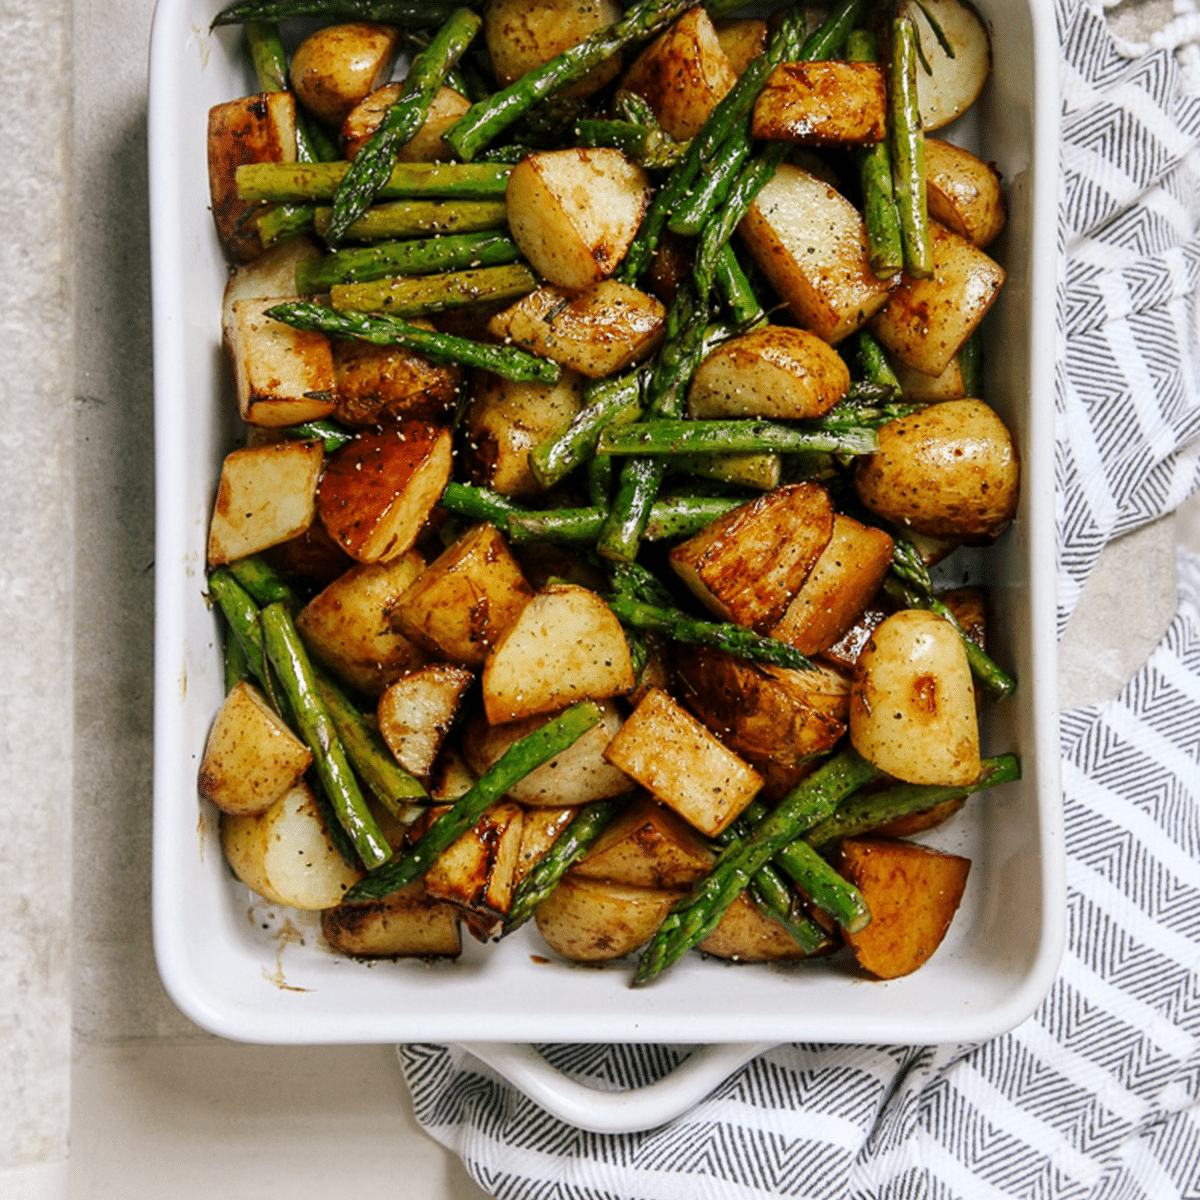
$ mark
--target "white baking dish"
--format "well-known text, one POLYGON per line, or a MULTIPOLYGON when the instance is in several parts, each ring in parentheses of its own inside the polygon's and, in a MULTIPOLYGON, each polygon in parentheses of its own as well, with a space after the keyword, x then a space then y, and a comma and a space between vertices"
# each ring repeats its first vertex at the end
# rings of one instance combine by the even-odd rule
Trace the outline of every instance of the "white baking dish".
MULTIPOLYGON (((1021 1022, 1045 995, 1057 970, 1065 921, 1055 698, 1053 415, 1057 61, 1050 4, 981 0, 979 8, 993 19, 995 68, 977 115, 984 155, 998 164, 1008 184, 1010 223, 998 252, 1010 277, 989 320, 988 398, 1008 421, 1022 449, 1023 485, 1019 520, 985 561, 994 601, 997 653, 1020 677, 1018 697, 987 720, 988 751, 1015 750, 1023 759, 1023 781, 973 800, 957 819, 927 838, 973 859, 967 895, 945 944, 922 971, 891 983, 865 983, 843 958, 791 968, 733 967, 691 956, 648 989, 630 990, 628 965, 595 970, 552 962, 531 928, 496 946, 468 945, 457 964, 358 964, 327 952, 310 920, 254 901, 223 864, 214 814, 197 798, 195 778, 207 730, 223 694, 221 660, 204 591, 205 534, 221 458, 235 438, 236 413, 220 343, 220 299, 226 274, 209 215, 204 142, 208 106, 253 89, 236 30, 206 31, 218 0, 159 0, 153 28, 149 105, 157 458, 156 720, 153 905, 156 953, 163 982, 179 1007, 204 1029, 237 1040, 296 1044, 430 1040, 485 1042, 623 1041, 738 1044, 707 1058, 708 1071, 730 1069, 756 1044, 790 1041, 917 1043, 984 1040, 1021 1022)), ((527 1056, 490 1054, 500 1067, 532 1087, 527 1056)))

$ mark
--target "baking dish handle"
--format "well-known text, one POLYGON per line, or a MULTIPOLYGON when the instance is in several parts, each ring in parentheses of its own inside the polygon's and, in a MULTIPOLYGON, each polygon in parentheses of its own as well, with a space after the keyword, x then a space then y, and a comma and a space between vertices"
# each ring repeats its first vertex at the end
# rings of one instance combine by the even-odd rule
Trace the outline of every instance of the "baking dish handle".
POLYGON ((671 1120, 693 1107, 747 1062, 777 1044, 772 1042, 740 1044, 715 1044, 700 1047, 676 1069, 655 1083, 636 1089, 614 1092, 600 1091, 570 1079, 548 1063, 531 1045, 511 1043, 462 1043, 462 1049, 475 1056, 552 1115, 576 1127, 599 1133, 626 1133, 650 1129, 671 1120))

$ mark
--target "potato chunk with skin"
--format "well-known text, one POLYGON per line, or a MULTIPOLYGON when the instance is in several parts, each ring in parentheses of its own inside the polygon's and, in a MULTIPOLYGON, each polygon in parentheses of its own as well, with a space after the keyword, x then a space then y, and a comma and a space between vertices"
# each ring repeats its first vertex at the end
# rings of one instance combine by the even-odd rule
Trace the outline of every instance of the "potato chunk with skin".
POLYGON ((770 632, 772 636, 793 646, 805 655, 815 655, 838 641, 854 623, 876 594, 891 564, 893 540, 886 532, 863 524, 842 514, 834 514, 831 538, 781 619, 770 632))
POLYGON ((849 371, 841 356, 817 336, 806 331, 787 326, 766 326, 722 343, 706 356, 693 376, 688 393, 688 413, 695 419, 758 417, 774 419, 799 419, 820 417, 844 397, 850 385, 849 371))
POLYGON ((871 330, 894 356, 924 374, 938 376, 945 370, 992 305, 1006 276, 1002 267, 965 239, 934 220, 929 223, 933 271, 931 277, 917 280, 904 274, 880 311, 871 319, 871 330))
POLYGON ((230 691, 218 713, 208 737, 199 775, 199 791, 222 812, 253 815, 263 812, 299 781, 313 760, 311 751, 269 706, 257 688, 243 680, 230 691))
POLYGON ((329 458, 318 489, 317 505, 323 524, 334 540, 359 562, 391 561, 409 551, 451 476, 452 440, 449 428, 412 420, 378 430, 362 431, 329 458))
POLYGON ((862 756, 888 774, 909 783, 964 787, 975 782, 980 772, 979 730, 970 668, 959 635, 949 622, 929 611, 910 609, 895 613, 876 629, 858 661, 850 705, 849 728, 851 743, 862 756))
MULTIPOLYGON (((508 798, 532 807, 579 805, 632 792, 634 785, 628 777, 604 759, 604 751, 622 725, 621 713, 612 701, 600 701, 601 721, 566 749, 519 780, 507 793, 508 798)), ((464 731, 462 749, 468 765, 479 776, 492 767, 514 743, 555 719, 559 713, 530 717, 501 725, 489 725, 482 715, 470 721, 464 731)))
POLYGON ((287 426, 328 416, 336 408, 334 367, 330 341, 324 334, 297 329, 268 317, 265 313, 285 298, 272 297, 233 301, 229 308, 222 335, 232 363, 240 416, 249 424, 273 427, 287 426))
POLYGON ((466 415, 465 463, 469 481, 507 496, 531 496, 544 490, 529 466, 529 453, 538 443, 567 424, 583 407, 583 379, 576 372, 565 369, 556 384, 509 381, 488 372, 477 372, 472 382, 472 399, 466 415))
POLYGON ((636 682, 627 640, 620 624, 603 600, 591 590, 571 584, 551 585, 531 599, 511 626, 501 636, 483 668, 482 685, 484 708, 490 723, 499 724, 561 709, 583 699, 600 700, 631 691, 636 682))
MULTIPOLYGON (((594 32, 618 21, 621 16, 620 6, 613 0, 490 0, 484 9, 483 34, 498 84, 504 87, 578 43, 594 32)), ((588 96, 605 86, 621 71, 621 55, 617 53, 600 63, 578 81, 555 93, 556 99, 570 99, 588 96)))
POLYGON ((292 89, 305 108, 326 124, 336 126, 389 74, 398 46, 398 31, 395 27, 371 22, 349 22, 322 27, 306 37, 293 54, 289 72, 292 89))
POLYGON ((753 60, 765 54, 768 42, 768 27, 766 21, 758 18, 734 18, 713 22, 719 41, 735 74, 740 76, 753 60))
POLYGON ((406 675, 391 684, 380 698, 377 708, 379 732, 400 765, 413 775, 427 778, 474 676, 469 669, 448 664, 429 664, 406 675))
POLYGON ((698 829, 709 836, 717 835, 739 815, 762 787, 762 777, 725 746, 708 729, 660 689, 650 689, 606 750, 605 757, 698 829))
POLYGON ((490 523, 472 526, 440 554, 396 600, 387 613, 394 628, 435 656, 473 667, 482 666, 492 648, 533 596, 533 592, 502 534, 490 523))
POLYGON ((333 415, 342 423, 358 428, 411 419, 440 423, 450 421, 462 382, 462 370, 455 366, 435 363, 418 353, 396 346, 378 346, 357 340, 337 339, 333 341, 336 407, 333 415))
POLYGON ((825 489, 813 483, 785 485, 720 517, 696 535, 672 549, 668 558, 672 567, 697 598, 722 619, 766 632, 778 622, 831 538, 833 526, 832 504, 825 489))
POLYGON ((578 808, 570 806, 526 809, 522 825, 522 832, 517 865, 514 872, 513 885, 514 891, 536 865, 545 857, 578 813, 578 808))
POLYGON ((628 886, 672 889, 687 886, 709 875, 714 859, 714 853, 696 831, 671 810, 644 795, 605 829, 591 849, 572 869, 574 875, 628 886))
POLYGON ((867 508, 895 524, 931 537, 964 540, 992 539, 998 536, 1015 514, 1019 488, 1019 467, 1011 435, 996 413, 980 400, 965 399, 941 403, 888 423, 878 431, 878 450, 858 460, 855 477, 856 493, 867 508))
POLYGON ((322 912, 321 925, 324 939, 336 952, 358 959, 457 957, 462 952, 457 913, 453 907, 429 896, 422 881, 419 880, 379 900, 342 904, 322 912))
POLYGON ((622 88, 640 95, 647 101, 664 130, 677 140, 686 140, 696 135, 718 103, 734 84, 737 78, 710 18, 703 8, 698 6, 685 13, 643 51, 629 68, 621 82, 622 88))
POLYGON ((917 28, 922 53, 929 65, 929 70, 917 70, 917 99, 922 128, 929 131, 943 127, 966 111, 977 99, 988 77, 991 67, 991 49, 987 29, 971 5, 960 0, 925 0, 919 5, 912 0, 906 0, 904 12, 917 28), (929 17, 938 23, 954 56, 948 54, 930 28, 929 17))
POLYGON ((886 303, 891 281, 877 279, 869 267, 865 226, 858 210, 827 183, 799 168, 784 162, 759 193, 738 229, 753 258, 801 325, 833 345, 861 327, 886 303))
POLYGON ((494 336, 555 361, 590 378, 601 378, 619 371, 651 354, 660 345, 665 329, 665 309, 655 297, 615 280, 606 280, 574 296, 559 288, 546 287, 533 291, 490 320, 488 330, 494 336))
POLYGON ((844 840, 835 866, 860 889, 871 913, 871 921, 861 932, 845 935, 860 966, 877 978, 894 979, 911 973, 926 963, 941 943, 962 900, 971 860, 911 843, 871 837, 844 840))
POLYGON ((986 246, 1000 233, 1006 222, 1006 212, 998 175, 994 168, 968 151, 952 143, 932 138, 926 140, 926 174, 929 215, 981 249, 986 246))
POLYGON ((406 556, 385 564, 358 564, 315 596, 297 616, 297 626, 312 654, 338 676, 365 695, 377 697, 396 679, 425 663, 422 651, 393 629, 387 615, 390 606, 417 577, 425 565, 419 553, 411 550, 406 556))
POLYGON ((214 106, 209 112, 207 133, 208 173, 213 217, 222 244, 233 259, 243 262, 256 258, 263 250, 256 221, 267 207, 256 201, 243 201, 237 196, 236 175, 238 166, 259 162, 294 162, 296 158, 295 120, 297 115, 293 93, 282 91, 249 96, 214 106))
POLYGON ((568 873, 535 912, 535 923, 548 946, 571 961, 598 962, 622 957, 647 944, 683 892, 631 887, 584 878, 568 873))
MULTIPOLYGON (((395 158, 400 162, 435 162, 448 160, 451 156, 442 139, 442 134, 461 118, 470 106, 470 102, 455 89, 443 86, 435 94, 424 122, 413 138, 399 148, 395 158)), ((388 83, 376 89, 353 108, 342 123, 339 139, 340 146, 346 158, 352 160, 380 126, 386 113, 403 91, 403 83, 388 83)))
POLYGON ((645 171, 614 148, 578 148, 534 153, 517 165, 510 175, 506 193, 509 227, 513 238, 534 269, 552 285, 578 291, 612 275, 631 244, 649 202, 650 184, 645 171))
POLYGON ((808 146, 865 145, 881 142, 886 135, 887 94, 883 67, 871 62, 816 61, 812 62, 783 62, 776 66, 754 105, 751 133, 753 137, 808 146))
POLYGON ((314 522, 315 498, 324 457, 321 442, 291 441, 238 449, 229 453, 223 462, 209 533, 208 564, 215 567, 277 545, 303 533, 314 522))
POLYGON ((695 947, 703 953, 738 962, 792 961, 809 957, 783 926, 762 914, 749 896, 743 891, 726 910, 716 928, 695 947))

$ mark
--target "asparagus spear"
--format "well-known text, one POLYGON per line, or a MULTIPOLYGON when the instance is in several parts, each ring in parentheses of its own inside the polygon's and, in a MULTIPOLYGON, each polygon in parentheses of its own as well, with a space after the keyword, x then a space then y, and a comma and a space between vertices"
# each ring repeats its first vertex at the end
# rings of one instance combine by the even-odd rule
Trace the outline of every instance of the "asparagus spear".
POLYGON ((846 454, 870 454, 877 448, 876 430, 863 426, 853 426, 839 430, 810 429, 754 419, 694 420, 662 420, 635 422, 619 427, 609 427, 601 433, 597 447, 598 454, 630 454, 666 456, 699 453, 786 452, 817 451, 846 454))
MULTIPOLYGON (((439 198, 467 200, 500 199, 504 197, 511 168, 502 165, 442 163, 394 163, 388 175, 374 195, 379 199, 439 198)), ((240 199, 288 203, 312 203, 331 200, 352 168, 347 162, 303 162, 245 163, 237 169, 236 179, 240 199)))
POLYGON ((842 929, 849 933, 857 933, 869 924, 871 917, 870 911, 859 889, 841 875, 804 840, 797 840, 781 848, 774 857, 775 863, 785 871, 814 905, 834 918, 842 929))
POLYGON ((555 841, 552 847, 530 871, 514 891, 501 936, 511 933, 524 924, 555 887, 569 868, 581 859, 596 841, 621 806, 617 801, 609 799, 592 802, 583 806, 555 841))
POLYGON ((486 521, 507 533, 509 520, 512 514, 521 512, 520 508, 503 496, 484 488, 452 481, 447 484, 439 501, 440 506, 457 515, 476 521, 486 521))
POLYGON ((281 436, 293 440, 321 440, 327 455, 335 452, 354 438, 354 432, 332 420, 320 419, 280 428, 281 436))
POLYGON ((257 681, 276 712, 286 720, 290 715, 287 705, 286 696, 282 694, 273 676, 264 649, 258 607, 251 596, 237 581, 227 568, 222 567, 213 571, 208 577, 208 592, 217 603, 232 633, 240 644, 252 676, 257 681))
MULTIPOLYGON (((595 541, 607 515, 606 507, 595 506, 584 508, 568 508, 537 510, 517 510, 507 514, 507 532, 513 545, 542 541, 563 544, 587 544, 595 541)), ((678 496, 656 501, 652 508, 645 536, 650 541, 688 537, 704 528, 719 516, 744 503, 741 498, 678 496)), ((603 457, 592 461, 608 461, 603 457)))
POLYGON ((240 683, 252 679, 253 673, 245 649, 239 639, 222 614, 219 620, 222 632, 223 672, 224 685, 226 694, 230 692, 240 683))
POLYGON ((350 837, 363 863, 369 870, 387 862, 392 857, 392 850, 367 807, 328 712, 320 698, 311 664, 286 606, 278 602, 266 606, 259 614, 266 654, 279 675, 292 707, 301 735, 313 754, 314 765, 342 827, 350 837))
POLYGON ((441 86, 446 73, 460 58, 481 26, 482 18, 470 9, 460 8, 452 14, 426 48, 414 57, 399 97, 389 109, 380 125, 356 155, 335 193, 326 239, 335 244, 343 240, 354 223, 372 204, 380 189, 392 176, 397 151, 417 133, 427 119, 431 102, 441 86))
POLYGON ((903 784, 878 791, 853 795, 843 801, 833 813, 809 829, 802 840, 818 851, 824 851, 843 838, 862 835, 903 817, 926 811, 948 801, 962 799, 981 791, 1020 779, 1020 760, 1013 754, 1006 754, 982 760, 979 779, 967 787, 903 784))
POLYGON ((926 192, 924 132, 922 128, 916 90, 917 40, 914 26, 907 16, 900 16, 892 23, 892 57, 889 82, 890 133, 895 195, 899 219, 905 271, 913 278, 926 278, 933 274, 926 192))
POLYGON ((708 878, 676 905, 643 953, 633 980, 633 987, 648 983, 706 937, 715 928, 727 908, 758 871, 784 847, 830 813, 843 798, 879 776, 880 771, 849 747, 827 762, 788 793, 771 814, 743 841, 722 855, 708 878))
POLYGON ((343 20, 371 20, 415 27, 439 25, 457 8, 457 4, 441 3, 436 0, 237 0, 222 9, 213 20, 212 27, 255 21, 275 21, 298 17, 322 17, 343 20))
POLYGON ((858 367, 868 382, 887 385, 895 389, 898 395, 901 390, 900 381, 893 368, 881 343, 867 329, 860 329, 855 336, 855 350, 858 367))
MULTIPOLYGON (((868 243, 868 261, 873 274, 878 278, 888 278, 901 270, 903 262, 899 217, 894 197, 891 159, 886 140, 869 147, 862 147, 856 152, 863 200, 863 211, 868 243)), ((856 62, 877 62, 878 55, 875 37, 868 29, 853 30, 847 39, 847 59, 856 62)))
POLYGON ((739 333, 748 332, 766 322, 766 315, 756 295, 731 243, 727 242, 721 249, 717 258, 715 272, 715 282, 720 295, 731 311, 739 333))
POLYGON ((304 295, 323 292, 338 284, 361 283, 394 276, 422 275, 469 268, 504 265, 520 259, 520 251, 508 233, 486 231, 420 239, 379 243, 366 247, 341 250, 316 258, 304 259, 296 266, 296 283, 299 294, 304 295))
POLYGON ((365 313, 384 313, 399 317, 423 316, 487 301, 513 300, 526 295, 538 287, 538 279, 524 262, 462 271, 408 277, 402 276, 361 283, 333 285, 329 299, 334 310, 365 313))
POLYGON ((628 9, 620 20, 589 35, 557 56, 526 74, 486 100, 476 104, 443 135, 444 141, 464 161, 472 161, 484 147, 539 102, 565 86, 578 80, 594 67, 629 44, 652 36, 691 6, 691 0, 639 0, 628 9))
POLYGON ((648 169, 663 169, 672 167, 681 161, 687 146, 678 142, 662 129, 629 121, 588 119, 581 119, 575 123, 574 130, 579 145, 583 147, 611 147, 619 149, 629 158, 648 169))
MULTIPOLYGON (((459 201, 435 200, 405 200, 379 204, 365 211, 348 230, 348 236, 354 240, 370 241, 439 233, 468 233, 499 229, 507 224, 507 209, 503 200, 463 200, 459 201)), ((313 227, 318 234, 327 238, 333 210, 319 205, 313 211, 313 227)))
POLYGON ((315 330, 335 337, 354 338, 379 345, 399 345, 418 352, 438 363, 459 363, 488 370, 510 380, 555 383, 561 372, 557 364, 513 348, 485 344, 420 328, 393 317, 353 313, 340 313, 314 303, 301 301, 284 303, 267 310, 268 316, 297 328, 315 330))
POLYGON ((526 775, 567 748, 601 720, 602 713, 592 701, 584 701, 567 709, 557 717, 513 744, 448 811, 436 820, 413 847, 395 860, 371 871, 345 894, 346 901, 382 898, 422 876, 442 852, 477 823, 485 811, 526 775))
POLYGON ((977 327, 959 350, 958 359, 965 397, 982 398, 983 384, 983 351, 981 330, 977 327))

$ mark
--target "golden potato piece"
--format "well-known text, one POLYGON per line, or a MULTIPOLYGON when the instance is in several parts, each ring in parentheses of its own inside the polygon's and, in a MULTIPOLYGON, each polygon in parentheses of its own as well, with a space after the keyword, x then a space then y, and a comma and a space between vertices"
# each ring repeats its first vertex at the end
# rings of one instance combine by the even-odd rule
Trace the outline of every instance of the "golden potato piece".
MULTIPOLYGON (((399 162, 433 162, 447 160, 452 156, 442 140, 442 134, 461 118, 470 106, 470 102, 453 88, 442 86, 435 94, 424 122, 415 135, 397 151, 396 157, 399 162)), ((347 114, 341 127, 339 141, 346 158, 352 160, 378 128, 387 112, 402 92, 403 83, 389 83, 375 89, 347 114)))
POLYGON ((905 0, 905 13, 915 25, 923 55, 929 64, 929 70, 917 69, 917 98, 922 127, 928 131, 940 128, 957 118, 975 102, 983 88, 991 69, 991 49, 987 29, 971 5, 960 0, 905 0), (948 54, 929 25, 930 16, 938 23, 954 56, 948 54))
POLYGON ((930 958, 941 943, 960 904, 971 864, 969 859, 906 842, 865 836, 841 843, 836 868, 859 888, 870 910, 872 920, 861 932, 845 935, 860 966, 879 979, 894 979, 914 972, 930 958))
POLYGON ((884 140, 887 124, 887 93, 883 67, 873 62, 814 61, 810 62, 783 62, 776 66, 754 105, 752 124, 752 137, 809 146, 866 145, 884 140))
POLYGON ((411 419, 443 423, 450 421, 462 382, 462 370, 456 366, 434 363, 419 353, 396 346, 378 346, 358 340, 336 339, 333 343, 336 407, 333 413, 339 421, 357 429, 411 419))
POLYGON ((740 76, 746 68, 755 59, 765 54, 768 42, 768 22, 759 18, 733 18, 713 22, 719 41, 735 74, 740 76))
POLYGON ((926 177, 929 215, 980 248, 987 246, 1002 230, 1006 222, 1006 212, 998 174, 990 165, 959 146, 930 137, 926 142, 926 177))
POLYGON ((297 48, 292 58, 289 71, 292 89, 302 104, 322 122, 336 127, 389 73, 398 48, 398 31, 395 27, 371 22, 352 22, 326 26, 310 34, 297 48))
POLYGON ((457 913, 453 907, 429 896, 422 881, 417 881, 379 900, 342 904, 324 911, 321 918, 322 933, 330 947, 339 953, 361 959, 456 957, 462 952, 457 913))
POLYGON ((514 872, 513 885, 514 891, 534 867, 542 860, 578 813, 578 808, 573 806, 529 808, 525 811, 517 864, 514 872))
POLYGON ((696 947, 701 952, 732 961, 743 962, 791 961, 809 957, 787 930, 778 923, 763 915, 748 895, 743 891, 726 910, 716 928, 696 947))
POLYGON ((393 682, 380 698, 377 708, 378 730, 400 765, 411 774, 424 777, 428 776, 468 689, 474 681, 474 674, 466 668, 444 663, 435 663, 419 668, 393 682))
POLYGON ((538 929, 547 945, 567 959, 584 962, 598 962, 623 957, 644 945, 651 939, 682 892, 630 887, 579 877, 569 872, 536 910, 535 919, 538 929))

